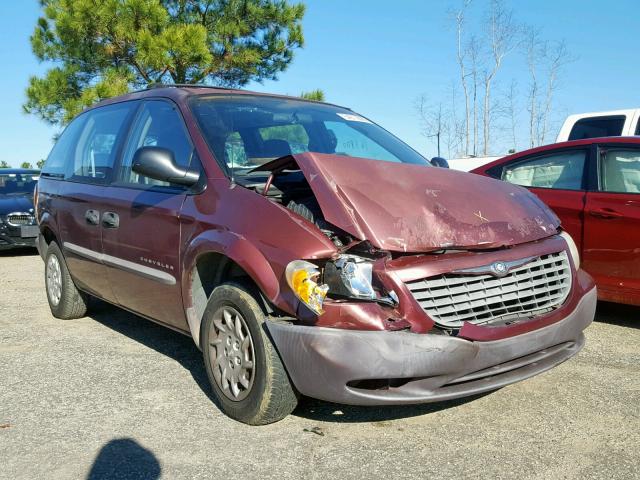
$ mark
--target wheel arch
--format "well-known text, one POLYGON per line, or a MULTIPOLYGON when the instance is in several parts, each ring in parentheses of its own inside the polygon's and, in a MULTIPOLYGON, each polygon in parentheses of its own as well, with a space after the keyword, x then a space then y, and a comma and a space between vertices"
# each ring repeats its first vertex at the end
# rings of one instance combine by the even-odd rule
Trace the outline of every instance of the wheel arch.
POLYGON ((56 229, 53 217, 46 211, 39 220, 39 226, 40 234, 38 238, 38 250, 43 260, 45 259, 46 254, 46 250, 53 240, 61 247, 61 243, 56 234, 56 229))
POLYGON ((197 346, 200 347, 200 331, 204 312, 208 301, 215 287, 227 281, 239 281, 254 288, 258 296, 257 300, 267 313, 272 309, 272 303, 276 302, 280 292, 279 281, 273 269, 262 253, 250 242, 245 238, 230 232, 208 231, 201 234, 190 243, 183 257, 183 266, 182 287, 184 308, 192 337, 197 346))

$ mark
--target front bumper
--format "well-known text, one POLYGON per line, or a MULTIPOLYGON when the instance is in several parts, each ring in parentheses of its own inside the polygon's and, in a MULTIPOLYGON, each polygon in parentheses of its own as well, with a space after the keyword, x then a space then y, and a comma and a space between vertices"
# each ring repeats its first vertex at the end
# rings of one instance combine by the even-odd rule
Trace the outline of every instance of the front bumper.
POLYGON ((22 237, 18 234, 19 235, 13 235, 4 233, 0 233, 0 250, 4 250, 16 248, 27 247, 36 247, 37 237, 22 237))
POLYGON ((447 400, 494 390, 545 371, 575 355, 584 344, 583 330, 593 321, 597 299, 596 288, 591 288, 565 318, 545 327, 505 339, 482 342, 472 341, 444 335, 381 331, 359 331, 298 325, 268 321, 267 326, 296 388, 304 395, 332 402, 360 405, 410 404, 447 400))

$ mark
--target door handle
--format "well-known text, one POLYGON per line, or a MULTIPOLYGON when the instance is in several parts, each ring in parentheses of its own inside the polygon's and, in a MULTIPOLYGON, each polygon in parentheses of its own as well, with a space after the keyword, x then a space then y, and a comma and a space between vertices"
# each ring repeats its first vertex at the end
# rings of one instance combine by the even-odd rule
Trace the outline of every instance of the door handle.
POLYGON ((608 208, 598 208, 587 211, 590 215, 598 218, 607 219, 621 218, 624 215, 612 209, 608 208))
POLYGON ((91 225, 97 225, 99 224, 100 212, 96 210, 90 209, 85 212, 85 222, 91 225))
POLYGON ((103 227, 108 228, 118 228, 119 226, 119 215, 114 212, 104 212, 102 216, 102 223, 103 227))

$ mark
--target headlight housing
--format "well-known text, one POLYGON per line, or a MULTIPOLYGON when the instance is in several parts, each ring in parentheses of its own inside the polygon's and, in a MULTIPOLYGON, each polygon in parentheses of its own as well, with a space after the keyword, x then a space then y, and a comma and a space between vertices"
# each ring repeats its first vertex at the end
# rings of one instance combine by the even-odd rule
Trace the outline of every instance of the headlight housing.
POLYGON ((561 231, 560 235, 566 242, 568 246, 569 251, 572 257, 576 270, 580 268, 580 260, 579 251, 573 239, 566 231, 561 231))
POLYGON ((296 260, 289 263, 285 271, 286 280, 296 297, 310 309, 315 315, 321 315, 323 312, 322 305, 327 293, 330 288, 326 285, 320 285, 317 283, 320 277, 320 271, 317 266, 309 262, 302 260, 296 260))
POLYGON ((361 257, 350 255, 343 255, 334 261, 327 263, 324 272, 324 281, 329 286, 329 292, 342 296, 366 300, 376 300, 376 294, 372 286, 372 274, 373 266, 372 262, 367 259, 361 257))
POLYGON ((335 259, 327 262, 322 272, 318 266, 303 260, 294 260, 287 265, 285 272, 286 280, 296 297, 318 316, 323 313, 322 305, 328 293, 340 297, 365 301, 371 301, 393 307, 397 306, 399 302, 398 295, 394 291, 390 291, 381 296, 372 286, 373 268, 373 261, 359 256, 344 254, 335 259), (322 278, 323 284, 319 283, 322 278))

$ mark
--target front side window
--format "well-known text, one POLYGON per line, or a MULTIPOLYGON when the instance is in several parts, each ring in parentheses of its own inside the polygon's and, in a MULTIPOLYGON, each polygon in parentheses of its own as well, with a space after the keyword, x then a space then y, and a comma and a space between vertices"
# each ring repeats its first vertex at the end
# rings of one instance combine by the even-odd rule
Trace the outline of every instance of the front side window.
POLYGON ((374 160, 398 162, 430 166, 429 162, 423 157, 390 133, 361 116, 341 107, 294 99, 247 95, 213 95, 192 97, 191 107, 208 144, 216 158, 235 177, 246 175, 251 170, 271 160, 292 154, 311 152, 343 156, 347 163, 350 157, 362 157, 374 160))
POLYGON ((126 102, 97 108, 82 115, 85 119, 75 145, 70 179, 80 181, 92 183, 105 183, 111 175, 116 158, 118 141, 124 133, 126 120, 131 111, 132 105, 126 102))
POLYGON ((621 116, 596 117, 590 118, 585 118, 578 121, 574 124, 569 136, 569 141, 574 140, 622 135, 626 117, 623 115, 621 116))
POLYGON ((572 190, 582 190, 583 175, 586 156, 586 151, 563 152, 536 157, 504 166, 501 179, 510 183, 528 187, 546 188, 572 190))
POLYGON ((170 186, 168 182, 152 179, 133 172, 132 167, 133 158, 137 150, 144 147, 161 147, 171 151, 177 165, 186 168, 190 166, 194 150, 187 133, 181 116, 176 107, 168 101, 152 100, 144 103, 135 120, 124 153, 118 180, 123 183, 144 186, 170 186))
POLYGON ((600 179, 600 190, 609 192, 628 193, 640 193, 640 150, 630 149, 608 149, 600 151, 599 171, 600 179))

